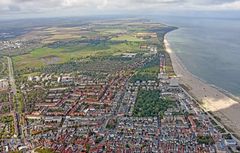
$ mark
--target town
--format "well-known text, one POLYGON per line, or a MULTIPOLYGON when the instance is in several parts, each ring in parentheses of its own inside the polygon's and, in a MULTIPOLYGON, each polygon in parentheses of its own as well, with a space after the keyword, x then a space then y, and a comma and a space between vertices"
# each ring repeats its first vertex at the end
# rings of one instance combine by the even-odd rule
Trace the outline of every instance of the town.
MULTIPOLYGON (((33 72, 26 76, 17 78, 13 71, 13 62, 10 57, 4 56, 1 60, 3 72, 1 73, 0 86, 1 95, 0 100, 0 152, 28 152, 46 149, 50 152, 62 152, 66 153, 81 152, 89 152, 93 153, 102 152, 152 152, 169 153, 173 152, 184 153, 201 152, 212 153, 237 152, 240 148, 238 140, 208 112, 204 110, 194 98, 188 93, 188 89, 183 85, 178 83, 178 79, 174 74, 168 54, 162 50, 164 48, 162 43, 158 44, 141 42, 143 40, 157 40, 162 41, 163 35, 173 29, 167 29, 161 36, 156 32, 139 32, 128 38, 123 39, 135 39, 140 42, 137 46, 143 54, 132 52, 123 52, 113 57, 99 60, 95 58, 85 62, 84 71, 78 71, 55 73, 50 71, 55 71, 52 67, 40 73, 33 72), (92 61, 100 63, 90 68, 87 64, 92 61)), ((82 65, 72 60, 69 64, 62 67, 72 65, 81 68, 82 65)), ((4 45, 9 45, 14 48, 21 48, 20 44, 10 45, 10 42, 3 42, 4 45)), ((121 33, 117 32, 117 38, 127 35, 125 33, 121 33)), ((17 76, 23 75, 18 72, 17 76)))

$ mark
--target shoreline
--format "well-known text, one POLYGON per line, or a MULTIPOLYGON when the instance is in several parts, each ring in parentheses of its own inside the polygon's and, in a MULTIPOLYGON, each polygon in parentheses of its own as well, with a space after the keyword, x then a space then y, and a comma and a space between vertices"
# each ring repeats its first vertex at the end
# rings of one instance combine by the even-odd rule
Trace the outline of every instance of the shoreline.
POLYGON ((184 84, 188 89, 189 87, 189 94, 193 96, 206 111, 210 111, 214 114, 213 115, 221 119, 221 123, 235 134, 240 137, 240 107, 239 98, 236 97, 230 93, 222 89, 217 87, 214 85, 210 84, 189 72, 180 59, 172 49, 167 39, 166 34, 164 37, 164 43, 166 52, 168 53, 171 59, 172 65, 175 73, 178 79, 180 84, 184 84))

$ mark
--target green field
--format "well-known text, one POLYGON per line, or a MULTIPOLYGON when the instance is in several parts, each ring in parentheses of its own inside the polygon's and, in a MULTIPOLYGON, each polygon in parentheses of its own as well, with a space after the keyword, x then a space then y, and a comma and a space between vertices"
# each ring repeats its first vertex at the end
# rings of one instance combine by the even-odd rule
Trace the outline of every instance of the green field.
POLYGON ((22 55, 13 57, 14 64, 17 69, 30 68, 34 68, 44 66, 51 64, 57 64, 64 63, 71 60, 72 59, 82 59, 92 57, 99 57, 114 56, 129 52, 133 53, 138 53, 140 52, 139 47, 139 43, 135 42, 127 42, 125 43, 112 44, 108 43, 108 44, 88 45, 83 46, 77 45, 71 46, 69 47, 51 48, 46 47, 33 50, 33 51, 27 54, 22 55))
POLYGON ((145 41, 143 40, 138 38, 132 35, 123 35, 118 37, 112 38, 112 40, 125 41, 141 42, 145 41))
POLYGON ((159 63, 160 63, 159 58, 158 56, 155 56, 152 60, 148 62, 145 66, 139 69, 137 69, 136 74, 132 77, 130 81, 133 82, 140 81, 157 80, 158 73, 160 72, 159 63))

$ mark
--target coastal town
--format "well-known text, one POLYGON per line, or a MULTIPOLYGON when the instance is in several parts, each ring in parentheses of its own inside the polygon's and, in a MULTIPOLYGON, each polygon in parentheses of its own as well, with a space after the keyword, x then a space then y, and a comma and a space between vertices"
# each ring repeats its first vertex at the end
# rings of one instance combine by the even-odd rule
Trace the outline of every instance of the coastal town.
MULTIPOLYGON (((134 152, 175 153, 228 153, 240 151, 239 140, 217 120, 215 116, 203 108, 198 101, 189 94, 188 89, 173 72, 170 58, 165 49, 163 38, 166 33, 172 30, 165 27, 165 31, 161 35, 156 32, 135 32, 133 36, 126 38, 126 32, 117 32, 117 34, 111 34, 111 42, 113 36, 119 39, 124 35, 124 39, 113 43, 128 43, 132 45, 127 39, 139 41, 134 49, 140 50, 141 54, 134 52, 123 52, 115 57, 99 60, 94 58, 81 65, 75 59, 66 65, 62 65, 67 71, 59 73, 49 72, 57 69, 58 67, 49 68, 40 73, 31 72, 20 79, 20 71, 14 71, 15 57, 5 56, 1 58, 2 71, 0 81, 0 152, 38 152, 38 150, 45 150, 51 152, 73 153, 78 152, 96 153, 105 152, 134 152), (73 67, 84 67, 84 71, 68 71, 67 70, 73 67), (91 67, 87 64, 93 61, 98 63, 91 67), (163 41, 158 44, 152 43, 152 40, 163 41)), ((2 42, 4 47, 8 46, 15 49, 21 47, 21 43, 2 42)), ((95 43, 104 38, 91 37, 90 41, 95 43)), ((28 68, 23 71, 27 72, 34 69, 28 68)), ((60 42, 51 44, 61 46, 60 42)), ((148 23, 147 26, 155 26, 157 25, 148 23)), ((51 60, 57 59, 54 56, 51 60)))

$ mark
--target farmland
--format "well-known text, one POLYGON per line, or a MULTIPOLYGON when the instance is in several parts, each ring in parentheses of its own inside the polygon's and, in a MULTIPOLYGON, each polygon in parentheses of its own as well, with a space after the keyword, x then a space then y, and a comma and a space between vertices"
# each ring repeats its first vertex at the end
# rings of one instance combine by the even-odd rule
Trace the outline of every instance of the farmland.
MULTIPOLYGON (((37 34, 40 36, 42 47, 35 48, 28 52, 13 56, 13 61, 15 69, 18 74, 24 75, 38 72, 49 71, 49 68, 54 67, 59 67, 68 65, 72 62, 77 62, 79 65, 87 67, 86 62, 90 62, 92 66, 95 65, 93 59, 97 59, 97 64, 103 65, 103 69, 107 69, 108 65, 103 63, 121 66, 121 64, 117 62, 119 61, 109 60, 110 59, 118 58, 127 53, 135 54, 138 56, 131 59, 136 60, 140 58, 146 58, 141 55, 149 54, 152 45, 159 46, 157 38, 157 33, 151 32, 149 31, 153 28, 164 29, 165 27, 160 24, 142 24, 129 21, 121 25, 107 23, 103 24, 89 24, 89 26, 67 27, 61 27, 39 28, 22 37, 26 38, 35 38, 37 34), (142 50, 141 46, 150 46, 142 50)), ((138 74, 140 75, 153 70, 155 68, 148 68, 148 70, 144 70, 138 74)), ((122 62, 124 67, 124 63, 130 64, 126 62, 122 62)), ((154 74, 155 72, 158 70, 154 70, 154 74)), ((113 68, 117 70, 118 68, 113 68)))

